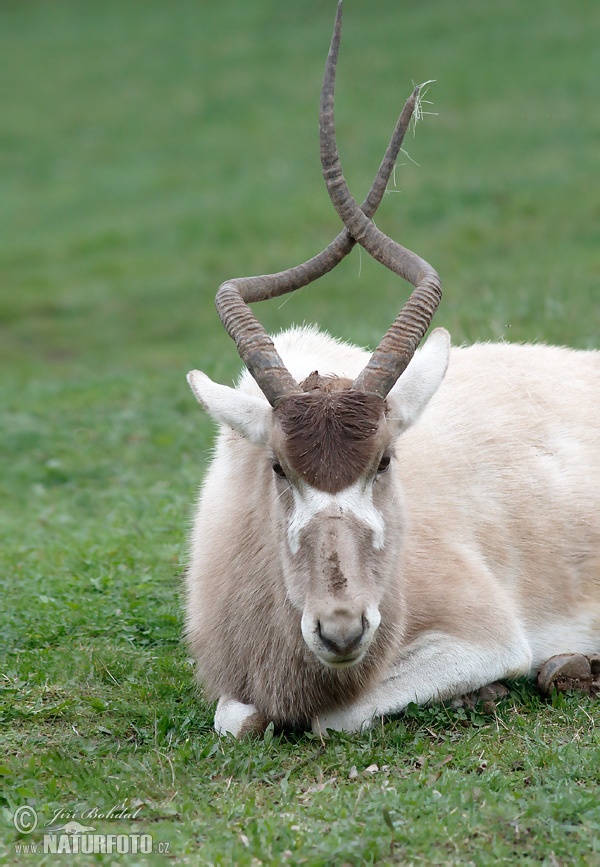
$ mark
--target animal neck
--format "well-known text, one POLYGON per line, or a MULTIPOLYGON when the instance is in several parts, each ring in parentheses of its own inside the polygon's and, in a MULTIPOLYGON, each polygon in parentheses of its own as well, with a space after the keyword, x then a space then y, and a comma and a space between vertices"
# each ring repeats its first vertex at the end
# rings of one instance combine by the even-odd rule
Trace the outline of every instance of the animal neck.
POLYGON ((253 682, 248 684, 248 691, 245 700, 256 705, 278 726, 308 728, 313 718, 323 711, 341 706, 359 697, 381 674, 393 653, 402 631, 400 599, 384 598, 382 605, 382 620, 372 645, 363 660, 355 666, 340 669, 328 668, 319 661, 309 649, 302 638, 300 623, 301 615, 287 600, 278 602, 280 617, 286 620, 275 623, 261 650, 262 660, 253 660, 247 669, 254 672, 253 682), (268 657, 268 666, 264 662, 265 653, 268 657))

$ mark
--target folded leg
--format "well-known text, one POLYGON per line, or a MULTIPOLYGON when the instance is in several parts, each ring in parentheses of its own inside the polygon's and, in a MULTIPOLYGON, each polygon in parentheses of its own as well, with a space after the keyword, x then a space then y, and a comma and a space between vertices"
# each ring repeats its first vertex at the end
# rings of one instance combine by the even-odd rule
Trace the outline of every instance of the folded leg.
POLYGON ((485 646, 440 632, 424 633, 404 648, 384 679, 366 695, 347 707, 319 715, 313 722, 313 731, 324 733, 326 729, 355 731, 370 725, 377 717, 400 712, 410 703, 425 704, 470 692, 496 680, 510 678, 530 673, 532 659, 529 645, 519 629, 513 639, 505 644, 491 643, 485 646))
POLYGON ((268 724, 268 719, 251 704, 247 704, 225 697, 221 697, 217 705, 214 722, 215 729, 219 735, 231 734, 237 738, 250 734, 260 734, 265 731, 268 724))

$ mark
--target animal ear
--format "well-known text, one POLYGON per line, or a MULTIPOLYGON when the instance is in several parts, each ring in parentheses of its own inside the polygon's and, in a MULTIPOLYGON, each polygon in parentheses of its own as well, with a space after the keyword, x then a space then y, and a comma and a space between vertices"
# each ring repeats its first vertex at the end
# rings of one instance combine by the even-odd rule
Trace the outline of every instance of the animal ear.
POLYGON ((249 395, 224 385, 213 382, 209 377, 200 371, 195 370, 188 373, 187 380, 196 398, 216 423, 227 425, 253 443, 264 444, 268 441, 271 428, 272 410, 266 400, 249 395))
POLYGON ((398 434, 414 424, 441 384, 448 366, 450 346, 450 334, 443 328, 436 328, 431 333, 423 347, 416 352, 406 369, 387 396, 388 412, 388 421, 395 425, 398 434))

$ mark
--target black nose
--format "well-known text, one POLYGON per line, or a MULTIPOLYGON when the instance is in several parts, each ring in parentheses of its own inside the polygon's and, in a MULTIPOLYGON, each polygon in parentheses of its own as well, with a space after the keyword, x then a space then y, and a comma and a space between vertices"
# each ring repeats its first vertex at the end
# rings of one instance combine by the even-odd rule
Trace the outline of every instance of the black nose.
POLYGON ((357 648, 361 641, 367 625, 364 615, 361 619, 351 624, 347 624, 344 628, 335 627, 333 623, 325 627, 322 622, 318 620, 317 629, 320 640, 326 650, 340 657, 348 656, 357 648))

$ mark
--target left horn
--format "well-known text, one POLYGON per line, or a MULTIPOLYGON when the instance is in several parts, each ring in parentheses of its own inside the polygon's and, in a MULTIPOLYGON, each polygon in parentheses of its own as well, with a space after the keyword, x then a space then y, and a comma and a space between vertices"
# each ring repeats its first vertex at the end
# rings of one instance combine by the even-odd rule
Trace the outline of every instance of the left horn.
MULTIPOLYGON (((341 35, 341 18, 342 2, 339 0, 331 45, 327 60, 322 91, 320 118, 320 139, 322 168, 331 201, 352 237, 374 258, 416 287, 394 322, 384 336, 367 365, 353 383, 353 389, 375 394, 384 399, 408 365, 429 325, 441 299, 441 283, 436 271, 418 255, 397 243, 380 231, 358 205, 351 195, 343 175, 336 142, 334 116, 335 75, 341 35)), ((410 99, 414 107, 420 91, 417 86, 410 99)))

